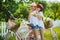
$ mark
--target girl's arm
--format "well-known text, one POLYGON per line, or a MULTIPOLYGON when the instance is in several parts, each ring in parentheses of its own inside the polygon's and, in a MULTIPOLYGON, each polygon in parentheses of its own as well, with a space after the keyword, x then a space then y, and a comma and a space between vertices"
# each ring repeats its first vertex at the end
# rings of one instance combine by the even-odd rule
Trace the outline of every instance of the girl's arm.
POLYGON ((37 17, 39 20, 43 20, 43 17, 39 15, 37 15, 37 17))
POLYGON ((43 12, 39 12, 41 13, 37 13, 36 17, 41 20, 43 20, 43 12))
POLYGON ((34 16, 36 16, 36 14, 31 14, 34 16))

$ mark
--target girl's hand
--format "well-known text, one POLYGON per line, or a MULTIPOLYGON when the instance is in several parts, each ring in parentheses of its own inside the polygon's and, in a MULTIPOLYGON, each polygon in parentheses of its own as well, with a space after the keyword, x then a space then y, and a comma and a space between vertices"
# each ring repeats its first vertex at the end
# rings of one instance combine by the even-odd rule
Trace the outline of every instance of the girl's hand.
POLYGON ((31 14, 34 16, 36 16, 36 14, 31 14))
POLYGON ((40 20, 44 19, 42 18, 44 17, 42 17, 38 14, 35 16, 40 20))

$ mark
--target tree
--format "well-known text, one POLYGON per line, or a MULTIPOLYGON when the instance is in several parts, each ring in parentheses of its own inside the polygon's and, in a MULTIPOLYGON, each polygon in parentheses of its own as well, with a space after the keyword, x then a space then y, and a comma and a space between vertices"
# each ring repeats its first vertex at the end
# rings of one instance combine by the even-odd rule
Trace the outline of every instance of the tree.
POLYGON ((60 14, 59 10, 60 12, 59 8, 60 10, 60 3, 50 3, 52 4, 51 7, 52 10, 51 11, 53 12, 54 18, 53 17, 54 20, 59 19, 60 19, 59 14, 60 14))

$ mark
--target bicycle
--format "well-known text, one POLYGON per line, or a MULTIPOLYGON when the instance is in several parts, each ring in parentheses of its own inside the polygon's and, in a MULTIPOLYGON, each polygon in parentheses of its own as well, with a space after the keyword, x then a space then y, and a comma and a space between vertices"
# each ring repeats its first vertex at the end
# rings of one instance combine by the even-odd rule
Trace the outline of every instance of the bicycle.
MULTIPOLYGON (((24 22, 21 24, 20 24, 19 28, 20 26, 20 31, 17 27, 17 29, 11 28, 12 29, 7 28, 11 31, 7 31, 9 32, 5 35, 8 36, 9 38, 9 36, 12 30, 13 33, 14 31, 14 33, 19 40, 23 40, 21 39, 26 40, 27 40, 27 38, 30 32, 32 32, 32 30, 29 30, 29 26, 24 22), (24 36, 19 35, 19 32, 21 34, 22 32, 24 36), (25 32, 22 31, 23 29, 24 31, 25 32), (19 31, 18 32, 18 30, 19 30, 19 31)), ((8 38, 6 39, 4 40, 10 40, 8 38)), ((20 20, 21 20, 21 19, 20 18, 20 20)))
MULTIPOLYGON (((29 40, 29 34, 33 31, 31 30, 30 30, 28 25, 26 24, 28 23, 23 22, 20 26, 20 28, 16 31, 18 32, 14 32, 16 36, 19 40, 29 40), (21 34, 22 34, 22 35, 21 36, 21 34)), ((58 40, 58 38, 56 32, 52 29, 54 28, 50 28, 50 31, 52 36, 54 40, 58 40)))
MULTIPOLYGON (((21 40, 21 38, 17 32, 17 31, 20 26, 20 24, 16 25, 15 21, 14 23, 11 19, 9 19, 7 24, 8 34, 7 32, 5 40, 8 40, 7 36, 8 38, 9 36, 11 32, 11 31, 15 33, 16 37, 20 40, 21 40), (14 27, 17 26, 19 27, 14 27), (13 25, 14 25, 14 26, 13 27, 13 25)), ((9 11, 8 12, 12 17, 14 20, 23 20, 25 19, 21 19, 19 18, 20 19, 15 18, 13 14, 9 11)), ((27 32, 26 31, 26 33, 27 33, 27 32)), ((25 38, 26 40, 26 37, 25 38)))
MULTIPOLYGON (((29 26, 28 26, 29 22, 27 23, 26 22, 22 22, 22 24, 20 24, 20 26, 15 30, 15 29, 14 30, 12 30, 15 34, 18 39, 18 40, 31 40, 29 39, 29 35, 32 32, 32 29, 29 29, 29 26), (21 35, 21 33, 24 33, 21 35), (20 30, 18 28, 20 28, 20 30), (24 24, 24 27, 23 27, 24 24), (24 30, 22 31, 22 30, 24 30), (22 36, 22 35, 24 35, 22 36), (19 30, 19 31, 18 31, 19 30), (20 34, 19 33, 20 33, 20 34)), ((52 34, 54 40, 56 39, 56 40, 58 40, 57 35, 56 35, 56 32, 53 30, 53 28, 50 28, 51 34, 52 34), (54 32, 52 33, 52 31, 54 32)), ((7 35, 5 36, 10 35, 11 31, 7 33, 7 35)), ((10 15, 15 19, 15 17, 13 16, 13 14, 10 15)), ((17 20, 23 20, 24 21, 24 19, 17 19, 17 20)), ((8 38, 6 40, 8 40, 8 38)), ((17 40, 17 39, 16 39, 17 40)))

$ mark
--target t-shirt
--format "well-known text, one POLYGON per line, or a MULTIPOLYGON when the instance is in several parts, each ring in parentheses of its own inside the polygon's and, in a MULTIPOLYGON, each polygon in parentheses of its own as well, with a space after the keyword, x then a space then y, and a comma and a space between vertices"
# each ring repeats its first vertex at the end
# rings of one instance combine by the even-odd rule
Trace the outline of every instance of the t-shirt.
MULTIPOLYGON (((37 25, 43 27, 44 29, 44 24, 42 20, 40 20, 36 17, 32 15, 31 14, 35 14, 37 12, 35 11, 34 11, 30 13, 30 24, 31 22, 35 27, 37 25)), ((44 17, 43 16, 43 12, 39 12, 40 16, 44 17)))
POLYGON ((34 11, 30 13, 30 24, 31 22, 34 26, 38 25, 37 18, 38 17, 36 17, 31 14, 35 14, 37 12, 35 11, 34 11))
MULTIPOLYGON (((43 20, 39 20, 38 18, 37 22, 38 20, 38 26, 40 26, 44 28, 44 25, 43 20)), ((43 14, 43 12, 39 12, 40 16, 44 17, 43 14)))

